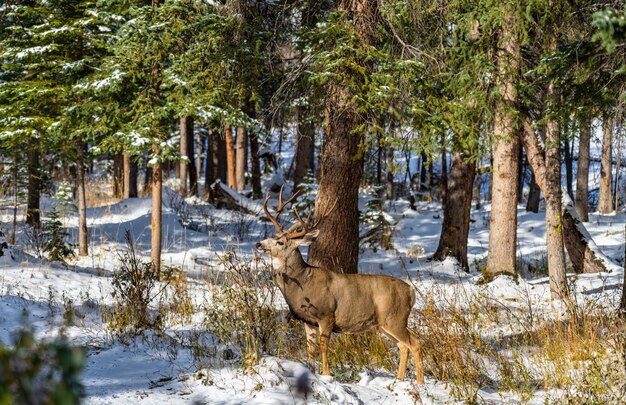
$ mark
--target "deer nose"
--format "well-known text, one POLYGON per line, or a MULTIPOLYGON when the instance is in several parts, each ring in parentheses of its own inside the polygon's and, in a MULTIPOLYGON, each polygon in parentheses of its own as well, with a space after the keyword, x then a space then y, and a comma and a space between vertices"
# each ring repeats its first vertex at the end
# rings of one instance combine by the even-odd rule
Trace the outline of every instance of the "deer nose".
POLYGON ((259 241, 256 245, 256 248, 259 249, 260 249, 262 245, 261 244, 259 241))

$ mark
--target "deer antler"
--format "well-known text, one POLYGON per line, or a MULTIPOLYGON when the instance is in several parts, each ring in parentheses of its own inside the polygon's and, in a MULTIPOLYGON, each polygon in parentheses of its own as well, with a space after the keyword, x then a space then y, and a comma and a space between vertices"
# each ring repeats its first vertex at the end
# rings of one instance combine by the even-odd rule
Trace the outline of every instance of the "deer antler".
POLYGON ((276 215, 272 216, 269 211, 267 205, 269 201, 270 197, 269 192, 266 196, 263 206, 264 211, 269 220, 273 223, 278 233, 285 233, 282 227, 278 221, 278 219, 283 210, 286 205, 290 203, 296 198, 300 191, 296 191, 290 198, 283 202, 283 195, 284 185, 280 188, 279 199, 279 203, 276 211, 276 215))
POLYGON ((309 211, 306 220, 303 220, 298 211, 294 205, 293 210, 298 222, 290 227, 288 231, 284 235, 289 239, 293 239, 302 237, 308 233, 309 231, 317 226, 319 222, 319 218, 313 225, 310 225, 310 222, 312 211, 309 211))

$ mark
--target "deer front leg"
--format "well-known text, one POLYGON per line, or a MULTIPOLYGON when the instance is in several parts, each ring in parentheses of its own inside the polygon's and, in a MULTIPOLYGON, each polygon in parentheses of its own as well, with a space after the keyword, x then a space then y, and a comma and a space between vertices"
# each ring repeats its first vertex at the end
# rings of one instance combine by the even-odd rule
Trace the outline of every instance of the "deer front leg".
POLYGON ((405 345, 399 342, 398 341, 398 346, 400 354, 399 366, 398 367, 397 374, 397 378, 398 380, 402 380, 404 379, 407 367, 409 348, 405 345))
POLYGON ((328 348, 328 344, 332 330, 333 322, 325 322, 323 323, 319 323, 320 343, 320 348, 322 356, 322 375, 330 375, 328 364, 327 352, 328 348))
POLYGON ((305 331, 307 347, 307 363, 310 369, 315 373, 315 356, 317 355, 317 351, 319 347, 319 338, 318 329, 311 325, 305 323, 305 331))

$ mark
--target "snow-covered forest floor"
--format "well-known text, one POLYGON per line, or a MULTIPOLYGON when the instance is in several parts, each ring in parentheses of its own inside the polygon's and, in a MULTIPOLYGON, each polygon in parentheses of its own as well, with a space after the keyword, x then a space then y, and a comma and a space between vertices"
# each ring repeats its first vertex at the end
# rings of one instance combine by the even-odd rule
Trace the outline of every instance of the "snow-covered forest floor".
MULTIPOLYGON (((82 381, 86 389, 86 403, 156 403, 266 404, 307 403, 391 404, 396 403, 544 403, 548 402, 605 403, 622 401, 624 374, 621 356, 624 351, 624 327, 615 314, 622 289, 625 215, 591 215, 587 227, 598 246, 611 259, 611 273, 567 275, 577 308, 566 308, 561 302, 551 300, 547 274, 544 212, 528 213, 521 204, 518 209, 519 278, 500 277, 486 284, 480 274, 487 252, 490 205, 473 210, 469 239, 470 274, 460 271, 451 260, 441 263, 427 261, 437 248, 442 222, 441 204, 421 201, 413 211, 404 197, 384 205, 384 219, 391 224, 391 248, 364 247, 360 259, 360 272, 394 275, 411 283, 417 291, 417 301, 410 323, 422 342, 427 384, 418 387, 413 381, 412 365, 406 380, 396 381, 397 350, 387 338, 372 334, 333 337, 330 359, 331 377, 323 377, 305 366, 306 353, 302 325, 288 317, 284 302, 268 277, 269 259, 253 249, 256 243, 274 232, 271 224, 253 215, 216 208, 195 197, 183 199, 172 182, 165 190, 163 219, 164 239, 163 263, 175 269, 165 289, 151 301, 152 319, 159 320, 156 328, 137 332, 125 325, 114 274, 129 255, 124 235, 129 231, 142 261, 149 262, 151 202, 149 197, 123 200, 88 209, 90 255, 60 263, 38 257, 38 237, 20 226, 17 243, 0 258, 0 342, 11 345, 19 329, 31 327, 39 339, 50 340, 63 333, 73 345, 85 347, 87 355, 82 381), (257 365, 251 340, 262 341, 257 365)), ((75 212, 69 208, 61 217, 69 241, 75 241, 78 221, 75 212)), ((94 196, 110 186, 93 178, 89 186, 94 196)), ((361 208, 366 211, 372 190, 362 192, 361 208)), ((10 215, 3 216, 1 225, 5 233, 11 228, 10 215)), ((47 213, 55 201, 47 197, 42 210, 47 213)), ((161 291, 162 282, 153 291, 161 291)))
MULTIPOLYGON (((185 219, 198 222, 196 230, 180 225, 180 199, 169 189, 164 216, 165 242, 164 263, 187 271, 187 289, 176 290, 189 296, 191 307, 189 315, 165 320, 162 333, 148 331, 136 336, 112 331, 106 324, 108 310, 114 305, 112 275, 119 267, 119 258, 125 250, 124 233, 129 228, 147 261, 150 233, 150 198, 129 199, 88 211, 92 245, 89 257, 69 259, 67 265, 36 258, 26 234, 20 234, 21 243, 0 259, 0 340, 8 344, 20 326, 33 325, 37 336, 47 339, 64 332, 74 344, 87 347, 87 361, 83 376, 89 403, 288 403, 306 401, 299 384, 308 387, 307 403, 411 403, 420 399, 425 403, 464 401, 512 402, 525 401, 540 403, 576 393, 583 386, 559 386, 539 377, 548 373, 536 359, 550 355, 530 341, 525 345, 504 344, 507 340, 565 318, 567 310, 558 302, 550 300, 549 281, 545 274, 545 227, 543 213, 531 214, 519 209, 519 250, 524 269, 519 279, 500 278, 482 285, 479 269, 486 254, 489 206, 473 212, 469 246, 472 273, 459 272, 452 262, 434 263, 427 260, 437 247, 441 221, 440 205, 421 202, 417 211, 411 210, 403 199, 385 207, 395 222, 391 250, 367 250, 362 254, 360 268, 363 273, 384 273, 410 280, 419 293, 412 321, 419 334, 440 333, 452 339, 452 332, 432 317, 456 316, 453 311, 462 310, 464 320, 448 319, 458 325, 457 344, 473 348, 475 359, 451 359, 448 366, 434 365, 428 351, 436 341, 423 342, 426 361, 427 385, 418 388, 410 379, 396 382, 394 369, 386 370, 383 365, 396 363, 395 347, 384 353, 373 353, 367 366, 351 366, 352 357, 369 359, 362 353, 343 353, 343 363, 330 363, 336 378, 327 378, 309 372, 300 358, 290 358, 289 342, 283 342, 276 356, 263 355, 259 365, 247 370, 242 367, 242 349, 233 342, 218 339, 211 327, 220 321, 209 320, 212 306, 228 302, 218 293, 225 269, 219 259, 230 249, 236 251, 238 261, 259 260, 253 245, 271 232, 270 225, 250 215, 216 209, 192 199, 183 204, 191 213, 185 219), (475 375, 474 388, 457 386, 463 379, 454 365, 488 375, 475 375), (510 381, 502 381, 502 361, 489 355, 509 358, 510 381), (480 342, 465 342, 465 333, 474 334, 480 342), (488 341, 494 346, 487 351, 479 346, 488 341)), ((580 311, 591 315, 591 311, 614 310, 621 294, 624 215, 608 216, 592 215, 588 228, 597 244, 615 263, 612 273, 568 276, 580 311)), ((570 359, 560 359, 571 374, 578 371, 569 368, 584 351, 572 349, 570 359)), ((65 219, 68 229, 74 232, 78 221, 71 212, 65 219)), ((551 377, 575 382, 576 378, 559 377, 556 365, 551 377)), ((293 323, 296 339, 301 339, 300 325, 293 323)), ((604 360, 600 351, 586 361, 604 360)), ((348 351, 355 348, 348 342, 343 342, 348 351)), ((569 353, 567 348, 552 348, 569 353)))

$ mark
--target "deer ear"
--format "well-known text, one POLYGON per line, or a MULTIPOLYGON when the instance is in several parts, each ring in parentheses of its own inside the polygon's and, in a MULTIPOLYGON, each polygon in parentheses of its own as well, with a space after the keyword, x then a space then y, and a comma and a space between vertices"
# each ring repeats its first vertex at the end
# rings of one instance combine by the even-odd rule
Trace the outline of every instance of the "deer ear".
POLYGON ((319 230, 315 229, 307 233, 300 241, 299 245, 309 245, 315 241, 319 234, 319 230))

